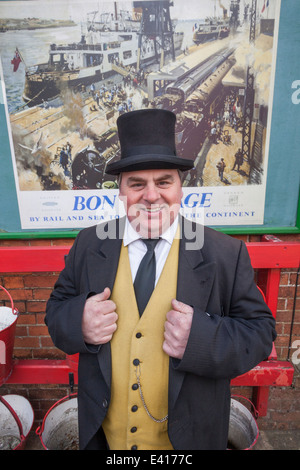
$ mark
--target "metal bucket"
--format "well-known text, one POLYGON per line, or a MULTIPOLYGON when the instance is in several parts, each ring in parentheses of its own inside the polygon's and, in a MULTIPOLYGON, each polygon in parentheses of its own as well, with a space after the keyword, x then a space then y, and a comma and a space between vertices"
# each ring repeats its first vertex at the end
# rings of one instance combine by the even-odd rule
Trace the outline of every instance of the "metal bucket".
POLYGON ((48 411, 45 416, 41 426, 36 431, 36 433, 40 438, 43 447, 47 450, 79 450, 78 423, 78 413, 77 394, 72 394, 63 398, 54 404, 48 411))
POLYGON ((11 308, 4 306, 0 307, 0 387, 7 380, 11 373, 13 368, 13 359, 12 361, 15 335, 16 324, 18 317, 18 310, 14 308, 13 300, 9 293, 5 288, 0 285, 0 288, 6 292, 10 299, 11 303, 11 308))
POLYGON ((259 435, 259 431, 256 420, 258 413, 255 408, 251 401, 244 397, 238 397, 244 399, 248 401, 254 409, 255 418, 250 411, 243 405, 238 401, 231 398, 231 405, 229 426, 228 443, 228 450, 251 450, 257 442, 259 435))
POLYGON ((17 395, 7 395, 3 396, 0 396, 0 450, 23 450, 26 444, 26 440, 32 427, 34 419, 34 413, 30 402, 24 397, 17 395))

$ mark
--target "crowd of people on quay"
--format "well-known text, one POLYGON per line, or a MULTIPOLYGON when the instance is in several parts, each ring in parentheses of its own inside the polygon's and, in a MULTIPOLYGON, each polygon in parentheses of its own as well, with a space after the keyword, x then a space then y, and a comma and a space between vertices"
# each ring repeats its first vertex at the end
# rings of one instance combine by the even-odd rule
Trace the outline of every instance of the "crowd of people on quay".
MULTIPOLYGON (((242 105, 238 97, 237 97, 232 93, 225 97, 223 110, 209 120, 210 128, 210 139, 213 144, 217 144, 221 142, 226 145, 232 145, 232 140, 231 131, 236 133, 242 131, 243 125, 243 120, 242 105)), ((239 172, 244 162, 244 157, 240 146, 234 154, 234 163, 230 171, 235 171, 239 172)), ((216 164, 220 181, 224 182, 224 172, 228 164, 222 156, 216 164)))
MULTIPOLYGON (((145 73, 143 69, 137 70, 132 66, 125 69, 121 66, 126 74, 124 74, 123 80, 119 83, 111 83, 108 81, 104 82, 96 89, 94 82, 91 84, 89 92, 90 94, 96 102, 98 109, 113 109, 120 115, 126 112, 134 111, 134 107, 132 97, 134 92, 138 87, 142 87, 145 83, 145 73)), ((95 111, 97 110, 94 104, 91 109, 95 111)))

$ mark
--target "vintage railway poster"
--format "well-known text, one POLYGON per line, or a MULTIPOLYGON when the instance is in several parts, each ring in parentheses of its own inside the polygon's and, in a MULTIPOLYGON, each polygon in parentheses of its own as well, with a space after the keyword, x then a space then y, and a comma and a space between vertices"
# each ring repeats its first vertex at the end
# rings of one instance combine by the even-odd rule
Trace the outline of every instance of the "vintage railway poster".
POLYGON ((105 174, 105 165, 120 156, 115 122, 120 114, 140 108, 165 108, 177 113, 176 142, 178 155, 195 160, 194 169, 184 175, 182 209, 186 216, 212 226, 263 225, 273 90, 280 9, 280 0, 221 0, 125 1, 29 0, 24 1, 0 1, 0 29, 1 83, 9 128, 11 148, 21 224, 24 230, 77 229, 122 215, 123 210, 118 201, 117 180, 105 174))

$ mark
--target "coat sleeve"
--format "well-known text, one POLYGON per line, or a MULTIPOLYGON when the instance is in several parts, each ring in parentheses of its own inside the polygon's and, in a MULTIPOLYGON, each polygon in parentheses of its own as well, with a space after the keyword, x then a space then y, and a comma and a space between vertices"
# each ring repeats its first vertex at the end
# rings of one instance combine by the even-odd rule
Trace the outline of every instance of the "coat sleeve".
POLYGON ((272 342, 276 339, 275 320, 271 312, 265 303, 263 298, 254 281, 253 271, 245 244, 241 242, 241 246, 238 258, 235 275, 228 308, 220 309, 229 313, 221 316, 212 312, 204 312, 195 306, 192 325, 186 350, 181 361, 172 361, 176 369, 212 378, 226 378, 231 379, 249 371, 260 362, 268 357, 272 348, 272 342))
POLYGON ((84 307, 86 300, 92 293, 88 292, 79 293, 77 288, 78 282, 76 279, 76 271, 74 267, 80 235, 79 233, 65 261, 65 266, 60 274, 49 299, 47 303, 45 321, 50 335, 55 346, 68 354, 74 354, 80 352, 94 352, 89 350, 89 346, 85 344, 82 333, 82 316, 84 307))

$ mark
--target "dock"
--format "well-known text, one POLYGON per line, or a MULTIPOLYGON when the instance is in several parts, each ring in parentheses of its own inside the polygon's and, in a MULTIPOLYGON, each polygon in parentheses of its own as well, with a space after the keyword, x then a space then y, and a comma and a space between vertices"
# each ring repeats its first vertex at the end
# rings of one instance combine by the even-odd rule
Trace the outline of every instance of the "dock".
MULTIPOLYGON (((103 162, 103 166, 116 154, 117 148, 100 151, 95 145, 108 130, 116 128, 116 121, 120 113, 117 98, 109 99, 109 87, 119 84, 122 89, 124 101, 131 101, 133 110, 153 105, 151 98, 155 92, 154 88, 156 81, 169 83, 198 66, 213 54, 236 43, 235 55, 242 56, 250 49, 246 36, 232 37, 192 47, 174 61, 164 66, 160 71, 147 73, 145 82, 136 86, 124 84, 129 71, 115 65, 115 78, 106 81, 107 89, 103 98, 96 99, 101 85, 97 84, 94 94, 87 90, 75 93, 68 90, 60 104, 47 103, 29 108, 25 108, 10 115, 16 160, 19 173, 20 190, 37 190, 46 189, 41 184, 40 176, 49 174, 58 181, 58 189, 73 189, 71 167, 77 155, 89 149, 95 151, 103 162), (68 143, 70 150, 69 172, 62 168, 59 155, 62 148, 66 148, 68 143)), ((248 184, 251 170, 249 162, 244 161, 238 170, 234 168, 235 156, 242 143, 242 129, 225 122, 223 126, 223 137, 214 140, 208 135, 194 155, 195 161, 195 171, 186 178, 185 185, 208 186, 248 184), (216 166, 221 157, 226 163, 223 180, 221 182, 216 166), (231 137, 228 142, 223 141, 224 133, 231 137)), ((238 71, 234 66, 221 81, 225 90, 238 92, 245 87, 245 73, 246 65, 240 57, 238 71)), ((273 38, 259 34, 255 46, 259 52, 255 60, 264 64, 267 73, 271 63, 270 51, 272 47, 273 38)), ((257 79, 269 80, 260 67, 257 79)), ((261 101, 267 102, 266 92, 263 88, 264 96, 259 97, 261 101)), ((254 122, 252 136, 254 140, 255 128, 254 122)), ((261 139, 265 139, 264 128, 261 139)))
MULTIPOLYGON (((71 175, 66 175, 59 163, 59 151, 70 143, 72 162, 76 155, 88 149, 96 150, 95 143, 103 133, 116 126, 116 120, 119 115, 115 108, 117 104, 107 102, 107 96, 102 100, 97 101, 95 95, 69 92, 64 104, 57 106, 46 105, 28 108, 10 115, 10 119, 14 143, 16 159, 19 163, 18 167, 21 173, 19 180, 21 190, 41 190, 40 181, 35 177, 36 166, 41 165, 48 171, 61 178, 61 189, 72 189, 71 175), (22 163, 25 171, 20 170, 22 163), (27 169, 30 165, 31 172, 27 169)), ((139 106, 144 95, 139 91, 127 88, 127 95, 139 106)), ((103 158, 106 155, 104 151, 103 158)))

